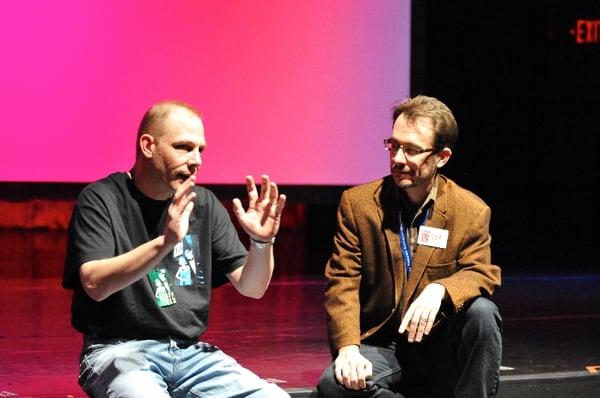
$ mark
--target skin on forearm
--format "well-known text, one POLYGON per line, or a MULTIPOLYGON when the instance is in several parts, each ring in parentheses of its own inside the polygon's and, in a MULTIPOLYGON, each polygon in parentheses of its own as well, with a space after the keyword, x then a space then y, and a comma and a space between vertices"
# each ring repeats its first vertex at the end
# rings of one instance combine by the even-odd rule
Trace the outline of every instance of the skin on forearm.
POLYGON ((261 298, 268 288, 274 268, 274 262, 273 247, 271 246, 262 249, 258 249, 251 244, 248 256, 244 265, 230 273, 227 276, 238 292, 245 296, 257 299, 261 298))
POLYGON ((110 258, 98 260, 93 260, 85 263, 80 267, 79 274, 84 291, 94 300, 99 302, 105 299, 114 293, 123 289, 129 286, 145 276, 150 269, 158 264, 173 248, 173 244, 166 243, 164 234, 152 240, 147 242, 128 252, 118 256, 110 258))
MULTIPOLYGON (((275 237, 278 232, 282 213, 287 197, 278 193, 277 185, 269 179, 268 175, 263 175, 260 196, 253 178, 250 174, 246 179, 246 186, 248 194, 248 210, 244 209, 239 199, 235 198, 233 202, 233 210, 241 226, 251 239, 259 241, 269 241, 275 237)), ((270 282, 274 267, 273 245, 261 249, 251 245, 245 264, 227 275, 229 279, 239 293, 245 296, 260 299, 266 291, 270 282)))

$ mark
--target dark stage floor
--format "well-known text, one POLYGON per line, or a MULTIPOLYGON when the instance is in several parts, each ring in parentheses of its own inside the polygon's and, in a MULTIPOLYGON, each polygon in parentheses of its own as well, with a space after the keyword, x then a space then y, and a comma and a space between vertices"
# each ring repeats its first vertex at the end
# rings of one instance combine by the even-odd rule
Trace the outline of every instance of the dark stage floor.
MULTIPOLYGON (((600 274, 574 272, 566 266, 563 270, 541 273, 522 270, 518 273, 504 272, 504 283, 495 298, 504 319, 504 352, 501 388, 501 397, 585 397, 600 396, 600 274)), ((319 275, 300 277, 285 276, 280 273, 263 299, 258 301, 242 298, 230 285, 215 290, 209 330, 204 339, 217 345, 264 378, 272 379, 298 396, 307 396, 330 359, 327 343, 324 314, 321 306, 324 282, 319 275)), ((0 301, 0 396, 37 397, 79 397, 83 395, 76 383, 77 358, 81 338, 69 325, 70 293, 60 288, 60 279, 49 272, 16 272, 13 268, 40 269, 57 261, 62 249, 41 251, 42 255, 23 255, 20 260, 13 253, 27 253, 27 247, 2 247, 0 251, 0 266, 9 277, 0 278, 2 297, 0 301)), ((279 267, 286 267, 286 259, 280 254, 279 267)))

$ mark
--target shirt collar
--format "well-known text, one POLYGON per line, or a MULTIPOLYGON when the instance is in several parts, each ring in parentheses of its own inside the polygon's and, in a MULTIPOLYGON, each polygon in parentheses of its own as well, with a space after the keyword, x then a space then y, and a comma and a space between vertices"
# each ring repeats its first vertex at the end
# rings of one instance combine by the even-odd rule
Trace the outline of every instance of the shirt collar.
POLYGON ((414 207, 411 208, 407 202, 405 194, 400 191, 399 200, 398 198, 400 209, 405 211, 408 210, 410 214, 414 211, 411 222, 411 226, 417 218, 421 216, 422 213, 433 207, 434 204, 437 197, 438 189, 438 178, 436 174, 433 182, 432 187, 425 199, 419 208, 415 211, 414 207))

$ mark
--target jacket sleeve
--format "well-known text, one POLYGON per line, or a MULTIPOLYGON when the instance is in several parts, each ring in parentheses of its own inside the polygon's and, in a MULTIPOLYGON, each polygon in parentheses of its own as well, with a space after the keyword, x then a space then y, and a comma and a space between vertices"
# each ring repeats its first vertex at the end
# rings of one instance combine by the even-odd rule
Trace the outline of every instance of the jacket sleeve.
POLYGON ((332 351, 336 352, 339 348, 348 345, 360 345, 360 312, 359 293, 361 278, 361 253, 355 218, 353 212, 351 201, 347 192, 343 192, 337 215, 337 231, 334 237, 333 253, 326 265, 325 272, 328 282, 325 293, 325 308, 327 316, 328 332, 332 351))

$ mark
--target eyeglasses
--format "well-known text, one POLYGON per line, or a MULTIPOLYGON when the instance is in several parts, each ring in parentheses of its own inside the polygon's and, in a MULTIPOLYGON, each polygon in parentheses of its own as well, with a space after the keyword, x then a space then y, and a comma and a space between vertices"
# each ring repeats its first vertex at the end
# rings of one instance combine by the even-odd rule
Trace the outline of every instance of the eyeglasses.
POLYGON ((429 148, 423 149, 415 146, 407 145, 403 145, 396 142, 389 138, 384 140, 384 149, 392 153, 397 153, 401 149, 405 156, 410 157, 415 157, 423 153, 436 151, 436 148, 429 148))

